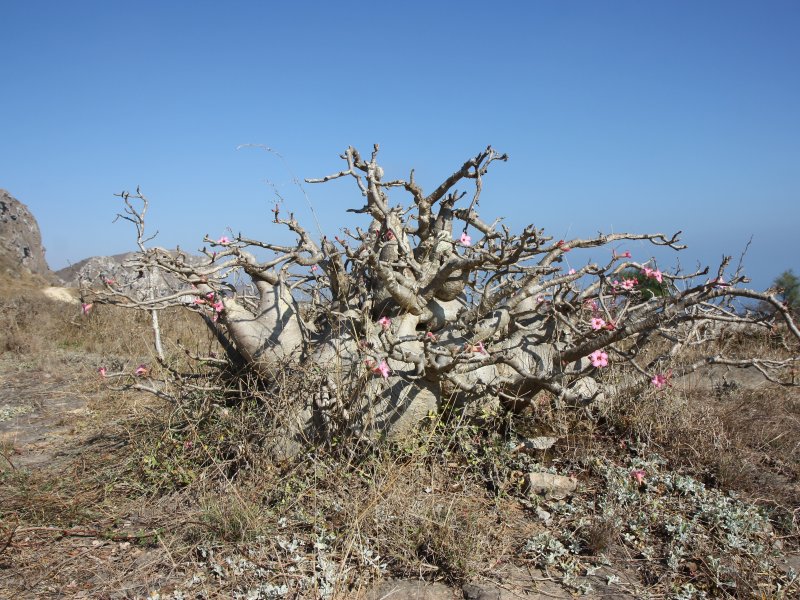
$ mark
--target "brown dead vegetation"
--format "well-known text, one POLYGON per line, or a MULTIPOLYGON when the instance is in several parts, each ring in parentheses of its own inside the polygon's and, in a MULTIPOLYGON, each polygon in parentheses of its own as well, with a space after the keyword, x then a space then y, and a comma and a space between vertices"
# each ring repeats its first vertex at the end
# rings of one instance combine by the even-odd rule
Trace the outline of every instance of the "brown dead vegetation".
MULTIPOLYGON (((157 590, 163 599, 177 589, 195 597, 224 598, 265 585, 292 598, 359 598, 374 581, 394 575, 458 584, 495 579, 510 564, 562 582, 555 566, 545 566, 528 541, 572 528, 580 560, 606 555, 623 580, 628 597, 670 594, 689 583, 713 597, 790 598, 799 588, 777 572, 760 572, 746 556, 739 563, 743 579, 736 589, 717 581, 702 552, 673 571, 659 558, 646 562, 623 542, 623 514, 586 508, 605 492, 598 461, 623 465, 648 452, 658 453, 671 468, 764 507, 775 529, 774 538, 789 556, 798 541, 800 398, 795 390, 769 385, 752 388, 713 374, 701 382, 675 379, 665 391, 643 388, 592 413, 551 411, 549 402, 513 420, 488 416, 482 421, 468 420, 457 412, 430 417, 415 437, 400 445, 370 443, 355 447, 336 438, 287 462, 274 453, 270 441, 294 395, 310 385, 306 374, 288 372, 281 390, 263 389, 254 381, 205 394, 199 389, 177 406, 135 390, 114 390, 96 372, 102 366, 131 373, 141 362, 154 367, 149 319, 102 305, 83 318, 79 309, 42 297, 37 283, 1 286, 3 390, 0 406, 31 406, 32 414, 44 413, 57 393, 72 394, 86 409, 31 423, 47 440, 37 449, 13 436, 25 429, 24 415, 0 423, 0 596, 19 598, 59 597, 111 598, 144 597, 157 590), (581 488, 574 501, 548 504, 524 494, 521 474, 533 464, 578 476, 581 488), (552 434, 560 439, 553 449, 531 458, 513 450, 510 436, 552 434), (26 468, 25 456, 36 450, 48 458, 26 468), (541 510, 555 514, 549 524, 539 515, 541 510)), ((220 352, 202 323, 183 313, 162 315, 162 325, 182 346, 169 349, 174 356, 220 352)), ((196 373, 225 385, 225 371, 206 366, 196 373)), ((763 351, 779 352, 766 337, 763 351)))

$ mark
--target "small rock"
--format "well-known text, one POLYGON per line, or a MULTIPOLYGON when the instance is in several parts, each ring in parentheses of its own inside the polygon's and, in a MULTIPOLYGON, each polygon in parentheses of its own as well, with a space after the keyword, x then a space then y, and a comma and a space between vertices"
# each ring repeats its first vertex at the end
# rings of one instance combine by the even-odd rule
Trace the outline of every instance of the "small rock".
POLYGON ((467 583, 461 588, 464 596, 464 600, 501 600, 501 591, 494 585, 487 585, 475 583, 467 583))
POLYGON ((417 580, 384 580, 374 587, 365 595, 365 600, 451 600, 457 598, 453 589, 443 584, 437 583, 429 583, 417 580))
POLYGON ((524 441, 526 448, 538 450, 545 450, 550 448, 557 442, 558 438, 554 437, 549 437, 543 436, 541 437, 531 438, 524 441))
POLYGON ((536 512, 537 516, 542 522, 546 523, 551 519, 551 515, 552 514, 547 511, 537 507, 536 512))
POLYGON ((572 494, 577 488, 577 479, 543 472, 530 472, 525 475, 525 486, 526 492, 530 495, 541 495, 548 499, 559 500, 563 499, 572 494))

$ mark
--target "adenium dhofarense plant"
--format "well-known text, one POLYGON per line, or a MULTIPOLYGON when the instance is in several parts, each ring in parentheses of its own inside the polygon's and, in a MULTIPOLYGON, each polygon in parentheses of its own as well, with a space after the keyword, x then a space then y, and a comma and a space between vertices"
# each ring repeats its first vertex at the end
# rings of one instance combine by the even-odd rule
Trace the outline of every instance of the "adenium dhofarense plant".
MULTIPOLYGON (((551 401, 563 407, 587 406, 607 393, 602 374, 611 367, 630 370, 642 384, 665 385, 662 366, 687 343, 712 342, 726 326, 771 328, 774 324, 743 311, 737 301, 749 299, 770 304, 796 344, 800 335, 790 313, 775 295, 742 288, 747 281, 738 271, 719 286, 729 262, 726 258, 710 279, 708 269, 688 274, 661 272, 646 256, 637 261, 630 251, 616 252, 622 242, 636 240, 680 251, 679 235, 622 233, 556 241, 532 225, 515 232, 501 222, 483 222, 477 211, 485 177, 491 165, 508 157, 489 147, 467 161, 431 191, 424 191, 411 174, 408 179, 385 179, 376 148, 367 159, 351 146, 343 154, 345 169, 309 183, 348 179, 356 185, 364 227, 316 240, 291 214, 284 216, 276 205, 273 222, 291 230, 298 240, 291 247, 240 236, 207 237, 201 261, 179 252, 147 247, 144 235, 145 196, 123 192, 124 217, 137 226, 139 252, 133 268, 145 273, 165 272, 178 284, 170 295, 133 296, 121 287, 96 289, 93 300, 153 311, 178 304, 201 314, 223 343, 231 360, 241 362, 267 381, 288 365, 304 366, 319 377, 319 393, 296 400, 302 404, 299 428, 315 428, 334 419, 353 431, 399 437, 445 403, 504 407, 518 410, 530 405, 537 393, 547 390, 551 401), (563 266, 567 251, 573 266, 581 250, 607 246, 605 262, 570 268, 563 266), (392 205, 389 194, 407 193, 407 204, 392 205), (643 351, 655 340, 662 342, 648 353, 643 351)), ((776 381, 795 360, 742 359, 711 354, 686 369, 710 362, 755 367, 776 381)))

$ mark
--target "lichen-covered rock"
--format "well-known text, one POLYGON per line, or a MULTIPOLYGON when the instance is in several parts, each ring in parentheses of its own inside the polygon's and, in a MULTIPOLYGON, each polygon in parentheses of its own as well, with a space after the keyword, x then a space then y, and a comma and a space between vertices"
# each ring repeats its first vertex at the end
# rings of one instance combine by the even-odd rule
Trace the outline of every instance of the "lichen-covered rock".
POLYGON ((557 500, 563 499, 573 494, 577 488, 577 482, 574 478, 543 472, 530 472, 525 475, 525 488, 528 494, 533 495, 541 495, 548 499, 557 500))
POLYGON ((5 189, 0 189, 0 264, 13 274, 26 273, 43 276, 49 279, 53 276, 45 258, 45 250, 42 245, 41 236, 39 225, 27 206, 12 196, 5 189))

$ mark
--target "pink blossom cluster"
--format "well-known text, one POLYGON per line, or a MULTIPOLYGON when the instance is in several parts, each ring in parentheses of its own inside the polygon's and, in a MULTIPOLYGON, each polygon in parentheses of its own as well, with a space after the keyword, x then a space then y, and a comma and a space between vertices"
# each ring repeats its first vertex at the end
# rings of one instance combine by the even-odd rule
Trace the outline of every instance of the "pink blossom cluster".
POLYGON ((616 288, 619 287, 626 291, 632 291, 639 282, 637 278, 626 278, 621 281, 615 280, 612 283, 612 287, 616 288))
POLYGON ((650 269, 649 267, 643 266, 642 270, 646 278, 650 278, 654 279, 659 283, 663 283, 663 276, 662 272, 658 269, 650 269))
POLYGON ((220 313, 224 310, 224 305, 221 299, 217 298, 214 292, 209 292, 203 297, 196 298, 192 301, 194 305, 207 305, 214 309, 214 313, 212 317, 212 321, 216 322, 220 313))
POLYGON ((655 374, 651 380, 651 384, 658 389, 662 389, 664 387, 669 385, 670 380, 672 376, 672 372, 671 370, 666 373, 660 374, 655 374))

